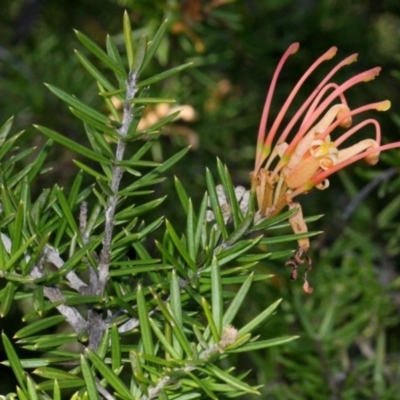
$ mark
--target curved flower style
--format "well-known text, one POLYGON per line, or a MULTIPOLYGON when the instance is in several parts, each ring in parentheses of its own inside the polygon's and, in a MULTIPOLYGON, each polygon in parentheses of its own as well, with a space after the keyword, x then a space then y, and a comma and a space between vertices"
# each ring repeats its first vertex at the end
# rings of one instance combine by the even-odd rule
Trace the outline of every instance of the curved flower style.
MULTIPOLYGON (((345 92, 356 84, 374 79, 381 72, 379 67, 357 74, 340 85, 329 81, 341 68, 356 61, 357 54, 350 55, 335 66, 319 84, 297 111, 289 122, 283 127, 283 120, 294 98, 308 77, 319 65, 335 56, 337 48, 333 47, 315 61, 299 80, 281 108, 271 127, 267 128, 268 116, 273 95, 279 74, 288 57, 298 51, 299 43, 293 43, 283 55, 274 73, 267 96, 260 124, 257 142, 255 168, 251 175, 252 189, 256 194, 260 214, 264 217, 271 217, 277 214, 286 206, 297 210, 289 220, 295 233, 307 232, 307 227, 303 219, 300 205, 293 201, 294 197, 307 192, 315 187, 321 190, 329 186, 328 176, 361 159, 372 165, 378 162, 379 152, 400 146, 400 142, 381 145, 381 132, 379 123, 374 119, 368 118, 352 127, 352 117, 370 110, 385 111, 390 108, 390 102, 386 100, 351 109, 346 101, 345 92), (345 141, 367 125, 373 125, 375 129, 375 138, 364 139, 348 147, 342 147, 345 141), (336 139, 331 138, 339 128, 344 128, 336 139)), ((293 268, 292 279, 297 279, 297 269, 305 260, 310 264, 305 274, 303 290, 311 294, 312 288, 307 284, 306 273, 311 267, 311 261, 307 254, 309 247, 309 239, 301 239, 299 243, 299 248, 288 264, 293 268)))

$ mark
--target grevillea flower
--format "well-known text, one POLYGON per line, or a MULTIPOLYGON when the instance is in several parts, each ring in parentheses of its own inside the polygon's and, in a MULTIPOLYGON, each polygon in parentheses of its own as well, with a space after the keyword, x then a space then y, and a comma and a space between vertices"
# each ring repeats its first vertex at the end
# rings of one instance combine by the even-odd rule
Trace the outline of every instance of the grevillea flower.
MULTIPOLYGON (((359 160, 363 159, 372 166, 378 162, 379 152, 400 146, 400 142, 382 145, 380 124, 374 119, 368 118, 352 126, 353 117, 371 110, 384 111, 390 109, 390 102, 386 100, 352 108, 348 105, 345 94, 354 85, 374 79, 382 69, 378 67, 359 73, 341 84, 331 82, 331 78, 343 67, 356 61, 357 54, 351 55, 337 64, 317 86, 289 121, 284 123, 285 116, 296 95, 312 72, 324 62, 336 56, 337 48, 333 47, 315 61, 299 80, 287 98, 272 124, 268 125, 269 110, 279 74, 288 57, 298 51, 300 44, 294 43, 286 51, 280 61, 273 76, 267 96, 260 124, 257 142, 255 167, 251 175, 252 189, 256 194, 260 214, 264 217, 271 217, 277 214, 286 206, 297 210, 289 220, 295 233, 302 233, 307 231, 299 204, 292 201, 297 196, 307 192, 315 187, 322 190, 329 186, 328 176, 359 160), (358 133, 367 125, 373 125, 375 129, 375 137, 360 140, 355 144, 345 147, 346 140, 358 133)), ((307 255, 309 247, 308 239, 301 239, 299 243, 299 249, 288 264, 293 267, 292 278, 297 278, 297 267, 307 259, 310 267, 312 262, 307 255)), ((309 286, 305 276, 304 290, 308 292, 312 290, 309 286)))

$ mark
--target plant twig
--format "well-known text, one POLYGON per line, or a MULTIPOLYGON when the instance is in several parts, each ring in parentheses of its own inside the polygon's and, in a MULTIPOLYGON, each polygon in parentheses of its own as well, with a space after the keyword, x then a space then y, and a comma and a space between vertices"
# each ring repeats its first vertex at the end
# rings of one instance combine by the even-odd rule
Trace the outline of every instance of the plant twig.
POLYGON ((109 393, 101 384, 99 379, 96 378, 96 385, 97 389, 102 396, 107 400, 116 400, 116 398, 109 393))
MULTIPOLYGON (((43 252, 45 259, 59 269, 63 267, 64 261, 59 255, 58 251, 50 245, 46 245, 43 252)), ((83 294, 87 289, 88 285, 84 282, 77 276, 75 272, 71 271, 65 275, 68 281, 68 286, 76 290, 78 293, 83 294)))
MULTIPOLYGON (((114 217, 119 198, 117 194, 124 170, 120 165, 114 165, 112 173, 111 190, 114 194, 109 197, 107 207, 105 211, 105 230, 102 245, 103 245, 100 256, 98 286, 96 292, 99 295, 103 295, 109 274, 109 269, 111 257, 111 243, 113 235, 114 222, 114 217)), ((136 84, 138 76, 137 72, 131 72, 128 77, 125 102, 124 103, 122 123, 118 131, 120 137, 118 141, 114 160, 116 163, 123 160, 126 144, 124 140, 129 130, 133 117, 133 107, 131 101, 135 96, 138 89, 136 84)))
MULTIPOLYGON (((87 323, 79 312, 74 308, 61 304, 55 307, 64 316, 75 332, 79 334, 87 329, 87 323)), ((43 286, 43 294, 52 302, 65 302, 66 299, 59 289, 55 287, 43 286)), ((57 268, 61 268, 64 263, 62 259, 59 257, 57 252, 50 246, 46 246, 43 256, 46 260, 54 264, 57 268)), ((6 251, 10 254, 12 245, 11 239, 5 234, 1 233, 0 236, 6 251)), ((41 278, 45 275, 37 265, 34 265, 30 272, 30 276, 35 279, 41 278)), ((69 277, 74 283, 70 286, 75 288, 77 287, 82 288, 82 285, 86 286, 75 274, 71 272, 69 277)), ((26 261, 30 261, 30 256, 26 253, 25 256, 26 261)))
POLYGON ((357 195, 347 206, 342 214, 342 220, 347 221, 353 213, 357 207, 368 195, 374 189, 383 182, 388 180, 398 172, 398 169, 393 167, 385 171, 370 182, 361 190, 359 191, 357 195))

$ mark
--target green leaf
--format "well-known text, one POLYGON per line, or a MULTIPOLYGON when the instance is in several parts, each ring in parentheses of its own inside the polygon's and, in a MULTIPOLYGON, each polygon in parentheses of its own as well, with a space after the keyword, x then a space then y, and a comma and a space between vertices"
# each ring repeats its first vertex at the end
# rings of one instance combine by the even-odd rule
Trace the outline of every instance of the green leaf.
POLYGON ((231 302, 223 317, 222 324, 223 328, 228 325, 231 324, 239 309, 243 303, 246 296, 251 286, 254 277, 254 273, 251 273, 246 279, 236 294, 234 298, 231 302))
POLYGON ((262 254, 246 254, 237 259, 238 262, 243 263, 255 263, 270 257, 271 255, 271 253, 264 253, 262 254))
POLYGON ((44 146, 41 149, 34 162, 30 164, 30 170, 28 174, 27 175, 29 184, 30 183, 31 183, 35 177, 39 174, 42 168, 44 162, 47 158, 48 155, 53 145, 53 140, 48 140, 44 146))
POLYGON ((125 80, 127 76, 123 69, 117 64, 115 60, 108 56, 98 45, 85 35, 75 29, 75 33, 79 41, 93 54, 117 75, 125 80))
POLYGON ((24 243, 21 246, 10 258, 6 263, 2 269, 7 270, 11 268, 19 259, 25 252, 29 247, 35 240, 36 239, 36 235, 34 235, 31 237, 24 243))
POLYGON ((131 219, 133 218, 141 215, 156 208, 157 207, 164 201, 166 197, 150 201, 140 206, 126 209, 119 212, 115 215, 115 219, 118 221, 127 219, 131 219))
POLYGON ((166 395, 164 390, 160 390, 158 394, 159 398, 159 400, 168 400, 168 399, 167 395, 166 395))
POLYGON ((86 57, 77 50, 75 50, 75 53, 80 62, 93 78, 105 88, 109 91, 115 91, 116 89, 108 80, 86 57))
POLYGON ((95 379, 93 375, 93 373, 84 355, 81 355, 80 357, 82 373, 83 377, 85 381, 87 392, 89 399, 90 400, 99 400, 99 394, 96 386, 95 379))
POLYGON ((137 304, 138 314, 140 325, 140 329, 141 339, 145 353, 152 355, 154 355, 154 344, 152 338, 150 325, 147 307, 145 299, 142 288, 142 285, 138 285, 137 292, 137 304))
POLYGON ((222 380, 234 388, 238 390, 241 390, 247 393, 255 394, 256 395, 261 395, 258 391, 254 389, 250 386, 229 374, 215 366, 216 365, 208 364, 207 368, 213 375, 222 380))
POLYGON ((179 253, 182 258, 184 259, 188 266, 192 271, 196 271, 196 266, 194 260, 192 259, 179 238, 176 233, 174 229, 168 220, 166 220, 166 228, 169 235, 171 239, 179 253))
POLYGON ((298 241, 299 239, 308 238, 321 234, 324 231, 315 231, 313 232, 308 232, 297 234, 285 235, 261 239, 259 242, 260 245, 268 245, 281 243, 293 241, 298 241))
POLYGON ((209 349, 209 347, 199 327, 194 324, 192 326, 193 331, 195 334, 197 339, 200 346, 205 350, 209 349))
POLYGON ((27 275, 31 270, 34 264, 36 263, 43 253, 42 252, 48 241, 50 237, 50 233, 48 233, 37 243, 35 244, 33 252, 32 251, 30 259, 27 263, 23 270, 23 273, 27 275))
POLYGON ((196 224, 193 209, 192 201, 189 199, 187 214, 186 234, 187 240, 187 244, 189 255, 192 260, 196 260, 197 250, 195 244, 195 235, 194 231, 195 225, 196 224))
POLYGON ((71 256, 58 271, 46 275, 42 277, 35 280, 36 283, 49 282, 62 276, 71 270, 80 262, 81 262, 83 258, 87 256, 87 253, 89 253, 101 242, 101 238, 96 237, 92 237, 89 241, 71 256))
POLYGON ((45 84, 49 89, 53 93, 63 101, 72 107, 87 115, 88 117, 93 119, 105 125, 109 125, 110 123, 109 119, 105 116, 94 109, 88 106, 84 103, 73 96, 54 86, 49 84, 45 84))
POLYGON ((150 325, 154 333, 158 339, 161 343, 166 352, 173 358, 177 360, 182 359, 182 354, 177 353, 177 350, 173 347, 165 336, 157 325, 155 321, 153 319, 149 318, 150 325))
POLYGON ((204 392, 209 399, 218 400, 218 398, 209 388, 204 380, 200 379, 194 374, 189 371, 186 371, 186 373, 204 392))
POLYGON ((27 386, 28 390, 29 400, 39 400, 38 394, 35 387, 35 383, 33 381, 30 377, 31 376, 27 376, 27 386))
POLYGON ((92 190, 95 195, 97 198, 102 207, 105 209, 107 208, 107 202, 100 192, 94 187, 93 186, 92 190))
POLYGON ((17 386, 16 389, 18 397, 18 400, 29 400, 28 398, 22 390, 17 386))
POLYGON ((95 305, 101 304, 105 302, 105 298, 103 296, 91 295, 87 295, 83 296, 79 294, 77 295, 68 296, 65 302, 66 305, 71 306, 76 306, 86 304, 97 304, 95 305))
POLYGON ((197 254, 199 250, 200 244, 202 240, 203 237, 206 242, 207 240, 207 228, 206 213, 207 209, 208 197, 206 193, 203 197, 200 207, 195 234, 195 243, 194 241, 195 254, 197 254))
POLYGON ((117 47, 114 41, 110 35, 107 35, 106 40, 107 55, 111 58, 111 62, 114 62, 118 68, 119 68, 122 73, 121 75, 117 75, 117 79, 119 80, 121 88, 122 87, 126 86, 124 82, 127 77, 127 74, 125 70, 125 66, 123 62, 117 47))
MULTIPOLYGON (((111 98, 115 97, 122 102, 125 100, 124 95, 126 92, 126 88, 118 89, 114 91, 105 91, 104 87, 97 83, 99 90, 99 94, 103 99, 111 116, 109 118, 114 121, 112 125, 117 126, 121 123, 121 116, 117 108, 118 106, 111 98)), ((99 129, 101 131, 109 133, 108 126, 106 130, 97 124, 92 119, 91 125, 99 129)), ((116 133, 114 130, 110 137, 117 137, 116 133)), ((125 82, 121 84, 125 87, 125 82)))
POLYGON ((211 298, 212 312, 212 316, 217 332, 219 339, 221 336, 222 330, 223 308, 223 296, 222 291, 221 276, 218 261, 215 256, 213 258, 211 268, 211 298))
POLYGON ((111 354, 112 370, 114 371, 118 370, 121 366, 121 351, 120 338, 117 325, 113 324, 112 328, 111 329, 111 354))
POLYGON ((377 219, 377 226, 381 229, 385 229, 394 219, 399 212, 400 206, 400 197, 398 196, 388 203, 382 208, 377 216, 376 221, 377 219))
MULTIPOLYGON (((84 127, 88 138, 94 151, 103 156, 110 159, 114 159, 114 153, 111 147, 109 142, 107 142, 104 135, 99 132, 94 128, 85 124, 84 127)), ((117 134, 113 130, 113 135, 117 134)), ((108 128, 105 132, 109 132, 108 128)), ((108 165, 107 168, 111 168, 108 165)), ((103 129, 104 132, 104 126, 103 129)))
MULTIPOLYGON (((15 211, 14 204, 12 200, 12 193, 9 189, 8 187, 3 184, 0 188, 1 196, 1 201, 3 208, 3 212, 6 217, 10 216, 8 215, 13 215, 15 211)), ((9 225, 9 230, 11 233, 13 228, 14 230, 14 223, 13 223, 9 225)))
POLYGON ((175 164, 182 158, 183 158, 190 149, 190 147, 186 147, 171 157, 167 160, 163 162, 163 164, 156 168, 153 172, 162 173, 163 173, 173 166, 175 164))
MULTIPOLYGON (((23 150, 18 153, 11 156, 9 160, 8 160, 3 164, 7 166, 6 170, 8 168, 13 168, 15 163, 24 159, 34 151, 35 149, 34 147, 30 147, 30 148, 23 150)), ((15 179, 14 177, 11 178, 15 179)))
POLYGON ((108 329, 107 328, 104 332, 99 345, 97 349, 97 354, 103 361, 109 349, 110 339, 110 330, 108 329))
POLYGON ((56 187, 56 193, 59 204, 61 207, 63 213, 63 217, 67 220, 69 226, 74 234, 78 235, 79 240, 80 244, 83 244, 82 237, 81 239, 80 231, 77 225, 67 200, 62 189, 58 187, 56 187))
MULTIPOLYGON (((18 172, 9 178, 8 177, 7 183, 9 188, 13 188, 17 186, 23 179, 29 175, 29 173, 32 169, 32 165, 30 164, 29 164, 18 172)), ((29 154, 34 149, 30 149, 24 154, 29 154)))
POLYGON ((0 131, 0 148, 6 140, 9 133, 12 127, 13 123, 14 117, 11 117, 1 126, 0 131))
POLYGON ((10 149, 14 148, 15 144, 15 143, 24 132, 22 131, 16 134, 15 134, 3 143, 0 147, 0 160, 6 155, 7 155, 10 153, 10 149))
MULTIPOLYGON (((176 323, 183 329, 182 320, 182 302, 180 288, 177 275, 175 270, 173 270, 171 275, 171 279, 170 292, 171 300, 170 298, 171 309, 176 318, 176 323)), ((178 338, 173 334, 173 347, 177 354, 179 359, 183 357, 183 349, 179 342, 178 338)))
MULTIPOLYGON (((88 126, 101 132, 109 138, 113 141, 117 141, 118 133, 115 128, 110 127, 92 118, 86 114, 75 108, 68 107, 72 114, 82 121, 83 121, 85 126, 88 126)), ((98 152, 98 154, 102 154, 105 152, 98 152)), ((92 148, 94 143, 91 142, 92 148)), ((111 158, 114 156, 112 154, 111 158)), ((109 156, 109 154, 106 155, 109 156)), ((90 141, 90 136, 89 139, 90 141)))
POLYGON ((19 186, 19 194, 20 200, 24 205, 25 211, 30 210, 32 206, 31 197, 31 189, 29 185, 28 179, 29 178, 25 177, 19 186))
POLYGON ((226 192, 231 210, 232 215, 235 228, 238 228, 242 219, 242 215, 236 195, 235 189, 232 182, 229 172, 226 166, 225 167, 218 158, 217 164, 219 175, 224 183, 224 188, 226 192))
POLYGON ((135 59, 132 67, 132 71, 137 74, 140 72, 146 53, 147 49, 147 38, 144 34, 140 36, 137 46, 137 50, 135 59))
MULTIPOLYGON (((44 308, 44 297, 43 286, 39 285, 35 288, 34 288, 32 297, 33 299, 33 304, 35 312, 40 316, 44 315, 43 314, 44 308)), ((20 329, 15 335, 20 334, 25 328, 20 329)), ((19 337, 24 337, 22 336, 15 336, 16 338, 19 337)), ((30 326, 34 324, 29 325, 30 326)))
POLYGON ((332 333, 333 328, 336 320, 337 309, 338 303, 337 305, 337 300, 334 296, 334 298, 332 298, 325 310, 324 315, 317 334, 319 339, 320 337, 322 341, 323 340, 329 338, 332 333))
MULTIPOLYGON (((1 219, 0 222, 0 228, 4 228, 8 226, 12 223, 15 218, 15 214, 12 214, 6 217, 1 219)), ((0 265, 2 265, 5 263, 1 263, 0 261, 0 265)))
POLYGON ((164 36, 166 30, 168 25, 167 20, 165 20, 160 26, 153 39, 147 49, 147 50, 141 69, 142 70, 146 67, 148 63, 153 57, 155 53, 158 48, 161 41, 164 36))
POLYGON ((25 384, 25 378, 24 371, 22 367, 21 363, 17 354, 11 343, 5 333, 2 333, 2 338, 4 349, 11 367, 14 373, 14 375, 17 380, 19 385, 25 393, 27 392, 25 384))
POLYGON ((59 315, 40 319, 34 322, 27 326, 22 328, 15 333, 14 338, 20 339, 41 331, 47 329, 52 326, 61 324, 65 320, 65 316, 59 315))
POLYGON ((207 188, 210 200, 211 207, 215 217, 216 221, 221 232, 223 238, 226 239, 228 238, 228 234, 226 226, 224 220, 219 202, 215 184, 214 180, 208 168, 206 170, 206 176, 207 188))
POLYGON ((146 167, 153 168, 161 166, 162 164, 158 162, 153 161, 141 160, 122 160, 124 161, 119 161, 115 162, 115 165, 117 165, 125 167, 146 167))
POLYGON ((184 187, 180 181, 176 176, 174 176, 174 180, 175 186, 179 199, 184 210, 185 214, 188 214, 189 201, 189 197, 184 187))
POLYGON ((171 253, 168 249, 163 246, 160 242, 156 241, 155 242, 157 248, 161 253, 164 258, 162 263, 166 263, 168 262, 178 271, 180 275, 186 279, 189 279, 187 272, 180 263, 171 253))
MULTIPOLYGON (((225 349, 234 349, 242 347, 245 343, 249 342, 252 336, 250 333, 248 333, 246 334, 241 336, 236 339, 236 341, 228 346, 225 347, 225 349)), ((257 336, 252 340, 257 340, 258 338, 258 336, 257 336)))
POLYGON ((137 84, 137 87, 141 88, 146 86, 151 85, 160 81, 168 78, 184 70, 193 65, 193 64, 194 63, 190 62, 173 68, 168 70, 149 78, 142 81, 137 84))
POLYGON ((290 225, 287 219, 297 211, 294 209, 281 213, 280 213, 274 217, 262 220, 252 227, 250 231, 255 231, 269 229, 275 229, 275 227, 282 227, 282 226, 278 224, 282 221, 286 221, 286 225, 290 225))
MULTIPOLYGON (((202 304, 206 319, 207 319, 209 326, 210 329, 213 337, 214 343, 218 343, 220 339, 220 336, 214 321, 212 313, 210 309, 210 306, 204 296, 200 299, 202 300, 202 304)), ((208 337, 207 332, 206 332, 204 337, 208 337)))
POLYGON ((258 327, 262 324, 274 313, 276 309, 279 305, 283 299, 279 299, 266 309, 260 314, 247 324, 240 329, 238 333, 240 337, 241 336, 247 333, 251 333, 258 327))
POLYGON ((242 254, 246 253, 253 247, 262 241, 262 236, 258 236, 260 237, 250 240, 243 240, 230 247, 227 248, 216 255, 219 262, 220 266, 224 265, 233 260, 235 260, 242 254))
MULTIPOLYGON (((80 378, 76 378, 76 379, 65 380, 60 382, 58 382, 59 387, 63 389, 67 389, 80 388, 85 384, 84 380, 80 378)), ((51 391, 53 389, 54 385, 54 380, 49 380, 40 383, 36 385, 37 388, 41 390, 47 391, 51 391)))
POLYGON ((132 400, 132 395, 129 390, 121 380, 104 362, 97 354, 90 350, 86 348, 86 352, 90 360, 93 364, 109 385, 113 387, 116 392, 124 399, 128 400, 132 400))
POLYGON ((137 351, 133 350, 132 349, 129 353, 130 362, 133 373, 133 377, 135 378, 136 382, 142 383, 145 382, 149 384, 152 383, 148 380, 144 376, 142 365, 142 360, 137 351))
MULTIPOLYGON (((114 271, 110 271, 110 276, 117 276, 132 275, 139 274, 145 272, 151 272, 172 269, 172 265, 150 264, 152 265, 141 266, 137 266, 139 267, 134 266, 130 268, 121 268, 114 271)), ((120 265, 125 262, 112 262, 112 266, 116 266, 120 265)), ((131 261, 127 261, 128 264, 131 261)))
POLYGON ((13 303, 15 291, 16 288, 14 283, 9 281, 6 285, 4 289, 2 290, 2 294, 0 308, 0 316, 1 318, 5 317, 8 313, 13 303))
POLYGON ((107 164, 107 165, 111 164, 110 160, 96 153, 89 149, 66 137, 52 130, 42 126, 34 125, 36 129, 40 131, 46 136, 50 138, 71 150, 88 158, 98 162, 107 164))
POLYGON ((92 208, 90 216, 89 216, 84 234, 86 237, 90 237, 95 227, 99 224, 102 219, 102 217, 100 217, 100 214, 103 210, 100 204, 96 202, 96 203, 92 205, 92 208))
MULTIPOLYGON (((244 345, 230 349, 229 346, 226 349, 227 352, 232 353, 237 353, 248 352, 276 346, 287 343, 294 340, 299 338, 299 336, 286 336, 267 340, 251 342, 245 343, 244 345)), ((235 346, 235 342, 232 346, 233 347, 235 346)))
POLYGON ((54 381, 53 396, 53 400, 61 400, 61 395, 60 388, 59 384, 57 380, 54 381))
POLYGON ((108 183, 101 179, 96 179, 97 184, 99 185, 101 190, 102 190, 102 194, 104 194, 110 197, 115 196, 115 194, 112 190, 109 183, 108 183))
POLYGON ((132 71, 133 69, 134 62, 135 58, 135 52, 134 48, 132 31, 128 13, 125 10, 123 17, 123 28, 124 40, 126 48, 126 54, 127 54, 129 70, 132 71))
POLYGON ((73 343, 77 341, 77 334, 48 334, 50 335, 35 336, 22 339, 18 340, 19 344, 27 345, 25 348, 32 350, 36 350, 52 348, 65 345, 69 343, 73 343))
POLYGON ((76 175, 71 188, 69 192, 68 199, 68 204, 70 209, 74 209, 72 208, 77 204, 77 200, 81 185, 83 180, 82 171, 79 171, 76 175))
POLYGON ((122 300, 122 294, 121 297, 117 297, 111 296, 109 300, 111 301, 107 304, 109 306, 107 307, 114 306, 116 306, 115 305, 129 313, 131 316, 135 316, 136 318, 136 312, 130 304, 126 301, 122 300))
MULTIPOLYGON (((246 276, 242 275, 238 275, 240 276, 227 277, 223 277, 221 280, 223 285, 229 285, 242 284, 245 280, 246 276)), ((254 277, 253 281, 264 281, 274 276, 270 274, 258 274, 254 277)))
MULTIPOLYGON (((128 142, 132 140, 132 139, 135 140, 139 137, 143 137, 145 135, 159 135, 160 133, 160 128, 171 122, 176 119, 180 112, 178 111, 177 111, 173 113, 163 118, 162 118, 157 122, 153 124, 148 128, 144 130, 139 132, 135 132, 123 138, 124 141, 128 142)), ((150 143, 153 145, 154 143, 155 142, 150 143)), ((134 155, 132 158, 136 158, 134 155)))
POLYGON ((77 160, 72 160, 74 164, 78 166, 81 169, 86 172, 90 175, 94 176, 97 179, 108 182, 110 179, 104 175, 93 169, 81 162, 77 160))
POLYGON ((33 371, 33 373, 41 377, 49 379, 62 381, 65 380, 75 380, 77 377, 69 372, 60 369, 49 367, 39 367, 33 371))
POLYGON ((130 101, 131 104, 146 104, 144 105, 151 104, 160 104, 164 103, 169 104, 175 103, 177 101, 174 99, 160 98, 156 98, 145 97, 141 98, 135 98, 131 100, 130 101))
POLYGON ((173 314, 172 310, 169 308, 167 306, 154 291, 150 289, 151 292, 165 318, 170 325, 174 334, 176 335, 177 339, 189 358, 193 358, 193 351, 189 341, 180 325, 176 322, 176 318, 173 314))

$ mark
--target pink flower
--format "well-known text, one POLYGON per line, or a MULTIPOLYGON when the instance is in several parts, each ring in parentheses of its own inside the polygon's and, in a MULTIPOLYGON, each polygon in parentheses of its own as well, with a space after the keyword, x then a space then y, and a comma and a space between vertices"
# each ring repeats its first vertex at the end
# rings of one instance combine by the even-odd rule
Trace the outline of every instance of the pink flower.
POLYGON ((334 67, 309 96, 287 124, 283 126, 283 120, 294 98, 307 78, 322 62, 331 59, 336 53, 337 49, 333 47, 315 61, 300 79, 286 100, 271 127, 267 128, 268 115, 278 76, 287 58, 298 50, 300 44, 294 43, 287 50, 281 59, 275 71, 267 96, 259 128, 255 164, 255 168, 251 175, 254 190, 259 194, 258 198, 267 197, 259 205, 265 216, 277 214, 285 205, 280 203, 280 198, 285 197, 284 203, 288 204, 295 196, 307 192, 313 188, 324 189, 329 185, 327 178, 339 170, 361 159, 372 165, 378 162, 379 152, 400 146, 400 141, 382 146, 380 124, 374 119, 368 118, 351 128, 353 116, 372 110, 385 111, 391 107, 388 100, 369 104, 352 109, 348 105, 344 93, 356 84, 374 79, 381 72, 379 67, 357 74, 340 85, 329 81, 340 68, 356 61, 357 54, 349 56, 334 67), (369 123, 375 126, 375 138, 364 139, 349 147, 342 147, 343 143, 369 123), (340 128, 345 128, 334 141, 332 137, 340 128), (268 186, 267 192, 275 193, 260 193, 260 186, 268 186))
MULTIPOLYGON (((267 127, 268 118, 273 95, 279 74, 288 57, 298 51, 299 43, 293 43, 285 52, 274 73, 266 99, 258 135, 254 170, 251 174, 252 190, 256 192, 258 205, 261 216, 269 218, 277 214, 287 205, 291 208, 298 208, 298 212, 290 220, 295 233, 306 232, 307 228, 303 220, 300 206, 292 201, 296 196, 308 192, 313 188, 326 189, 329 185, 328 177, 343 168, 361 159, 372 165, 378 162, 380 152, 400 146, 400 142, 382 145, 380 124, 374 119, 368 118, 352 126, 352 117, 370 110, 385 111, 390 108, 390 102, 386 100, 352 108, 347 104, 345 92, 357 84, 373 80, 379 73, 381 68, 377 67, 358 74, 341 84, 331 82, 331 78, 343 67, 356 61, 357 54, 350 55, 335 66, 317 86, 287 124, 282 122, 293 100, 311 73, 325 61, 329 60, 335 56, 337 48, 333 47, 315 61, 299 80, 287 98, 272 124, 267 127), (347 139, 358 133, 367 125, 374 125, 376 137, 363 139, 348 147, 344 145, 347 139)), ((294 270, 292 276, 297 276, 297 268, 303 261, 302 256, 307 254, 309 246, 308 240, 299 243, 299 249, 290 263, 294 270)), ((311 291, 305 278, 306 291, 311 291)))

